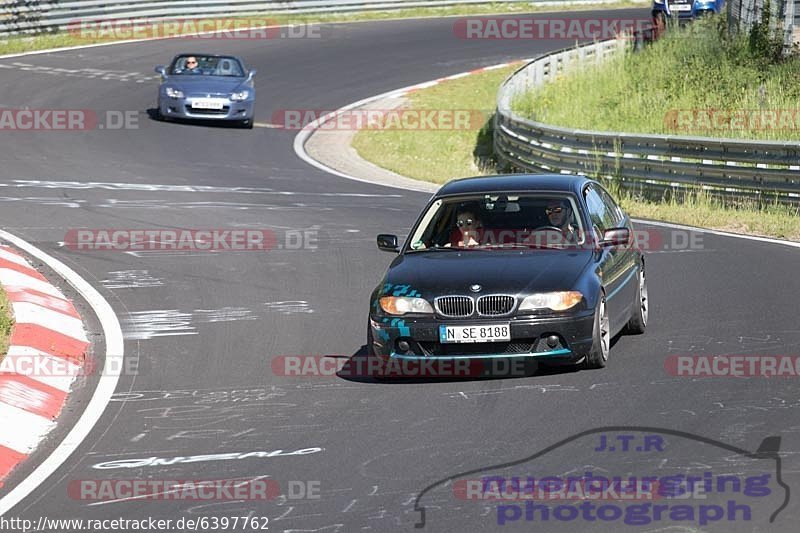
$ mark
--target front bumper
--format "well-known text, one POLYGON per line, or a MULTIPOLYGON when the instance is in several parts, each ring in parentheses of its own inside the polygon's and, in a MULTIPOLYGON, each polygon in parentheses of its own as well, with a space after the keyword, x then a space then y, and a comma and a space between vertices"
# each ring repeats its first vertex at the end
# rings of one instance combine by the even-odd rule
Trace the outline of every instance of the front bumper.
POLYGON ((222 110, 197 109, 192 107, 193 97, 189 96, 182 98, 173 98, 165 96, 161 96, 159 100, 159 110, 162 116, 171 118, 182 119, 189 119, 235 121, 251 120, 254 115, 254 100, 236 101, 225 99, 222 110))
POLYGON ((534 360, 546 364, 574 364, 580 362, 591 348, 594 320, 593 309, 575 316, 554 318, 514 317, 507 319, 466 319, 448 320, 429 317, 421 318, 394 318, 370 317, 370 323, 373 353, 382 358, 409 361, 443 361, 505 359, 511 360, 520 359, 534 360), (511 342, 487 343, 439 343, 439 326, 444 325, 458 325, 459 323, 486 326, 509 322, 511 342), (553 335, 560 339, 556 346, 549 346, 546 339, 553 335), (398 346, 401 341, 407 342, 409 349, 404 351, 398 346))

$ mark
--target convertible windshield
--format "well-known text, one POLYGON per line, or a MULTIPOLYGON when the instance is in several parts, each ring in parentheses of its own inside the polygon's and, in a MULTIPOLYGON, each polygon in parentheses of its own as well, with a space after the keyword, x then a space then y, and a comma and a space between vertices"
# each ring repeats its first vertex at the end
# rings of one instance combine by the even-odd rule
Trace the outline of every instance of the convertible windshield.
POLYGON ((448 198, 435 201, 424 215, 410 241, 410 251, 456 249, 501 250, 531 248, 570 248, 583 244, 585 240, 583 229, 574 198, 566 195, 542 194, 532 193, 528 195, 487 194, 479 197, 448 198))
POLYGON ((238 59, 232 57, 228 57, 193 55, 183 55, 176 57, 170 68, 170 74, 175 75, 194 75, 217 76, 244 77, 244 70, 238 59))

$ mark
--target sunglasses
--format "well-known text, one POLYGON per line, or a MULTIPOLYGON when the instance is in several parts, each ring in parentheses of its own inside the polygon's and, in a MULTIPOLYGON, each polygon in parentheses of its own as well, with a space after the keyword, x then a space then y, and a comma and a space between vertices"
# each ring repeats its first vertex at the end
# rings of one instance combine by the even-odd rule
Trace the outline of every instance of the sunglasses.
POLYGON ((554 214, 559 214, 563 211, 563 207, 556 207, 552 208, 546 208, 545 211, 547 215, 554 214))
POLYGON ((189 64, 197 64, 197 62, 195 61, 188 61, 186 62, 187 66, 189 64))
POLYGON ((468 219, 464 220, 457 220, 457 226, 459 227, 468 226, 472 226, 474 222, 472 219, 468 219))

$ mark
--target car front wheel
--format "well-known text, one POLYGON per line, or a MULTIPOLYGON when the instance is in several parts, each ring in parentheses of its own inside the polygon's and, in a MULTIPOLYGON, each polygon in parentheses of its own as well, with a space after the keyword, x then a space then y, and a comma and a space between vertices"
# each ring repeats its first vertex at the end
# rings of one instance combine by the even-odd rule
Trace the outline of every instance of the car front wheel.
POLYGON ((606 366, 608 358, 611 338, 610 333, 609 320, 607 312, 605 295, 601 293, 598 298, 598 303, 595 309, 592 346, 584 361, 584 368, 591 369, 602 368, 606 366))
POLYGON ((644 264, 642 264, 639 270, 638 285, 632 315, 627 325, 628 333, 635 334, 640 334, 644 333, 646 328, 649 314, 649 298, 644 264))

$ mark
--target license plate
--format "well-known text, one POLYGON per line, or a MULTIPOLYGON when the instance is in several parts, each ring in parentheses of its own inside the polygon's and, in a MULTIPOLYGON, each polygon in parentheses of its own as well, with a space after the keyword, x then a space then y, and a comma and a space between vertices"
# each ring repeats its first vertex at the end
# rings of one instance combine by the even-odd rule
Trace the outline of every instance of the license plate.
POLYGON ((204 99, 196 99, 192 100, 191 107, 197 109, 204 109, 219 110, 223 109, 225 101, 220 99, 212 99, 206 98, 204 99))
POLYGON ((505 342, 510 341, 510 326, 507 324, 479 325, 462 325, 456 326, 440 325, 440 343, 472 343, 505 342))
POLYGON ((691 5, 687 4, 680 4, 678 5, 673 5, 672 4, 671 9, 675 11, 691 11, 692 7, 691 5))

